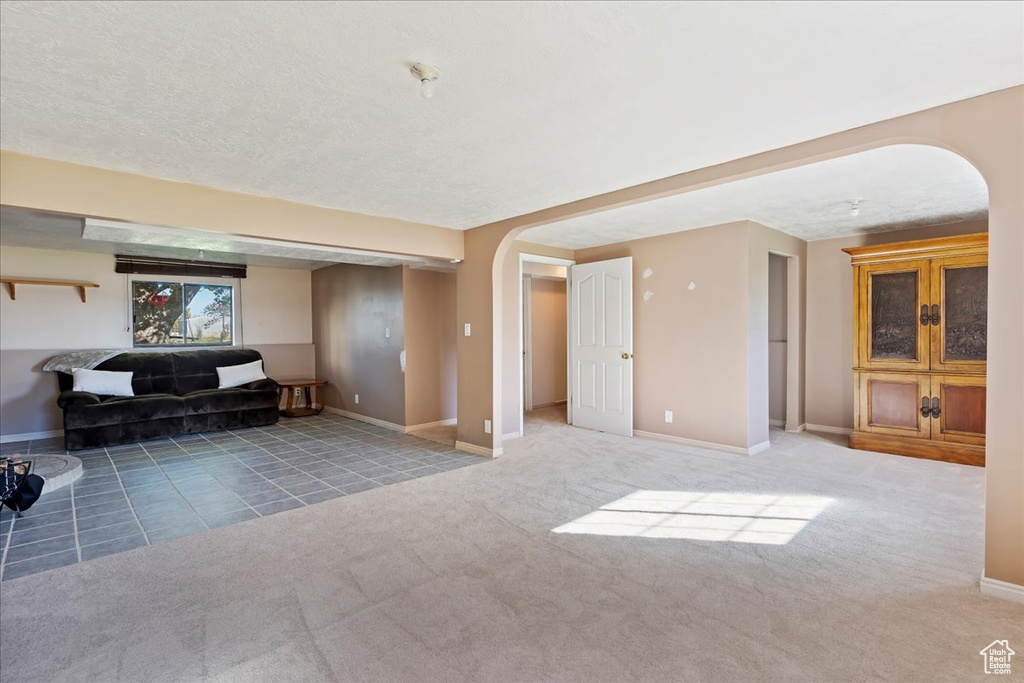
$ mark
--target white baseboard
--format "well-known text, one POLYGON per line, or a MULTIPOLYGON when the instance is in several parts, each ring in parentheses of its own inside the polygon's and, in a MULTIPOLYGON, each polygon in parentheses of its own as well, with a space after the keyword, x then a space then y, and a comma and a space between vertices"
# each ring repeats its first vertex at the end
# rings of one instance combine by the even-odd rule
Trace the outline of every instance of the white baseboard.
POLYGON ((455 446, 456 450, 479 456, 494 458, 501 456, 503 452, 502 448, 492 449, 461 441, 456 441, 455 446))
POLYGON ((984 595, 1014 602, 1024 604, 1024 586, 986 577, 982 577, 980 584, 980 592, 984 595))
POLYGON ((740 455, 752 455, 763 451, 770 447, 770 442, 767 441, 750 448, 745 448, 728 445, 702 441, 681 437, 638 430, 634 430, 634 436, 654 440, 691 446, 729 453, 740 455))
POLYGON ((770 427, 785 428, 785 420, 769 419, 768 423, 770 427))
POLYGON ((561 400, 557 401, 538 404, 532 406, 531 410, 538 410, 559 405, 565 405, 567 402, 567 400, 561 400))
POLYGON ((766 441, 747 448, 747 455, 754 455, 769 449, 771 445, 770 441, 766 441))
POLYGON ((405 426, 333 407, 325 406, 323 411, 364 422, 392 430, 407 434, 414 434, 418 431, 430 428, 444 426, 448 426, 457 424, 457 418, 448 419, 431 423, 422 423, 417 425, 405 426))
POLYGON ((522 437, 524 434, 522 430, 514 432, 502 434, 502 440, 514 439, 522 437))
POLYGON ((852 433, 853 429, 832 426, 807 423, 805 427, 807 431, 825 433, 844 435, 848 435, 852 433))
POLYGON ((406 431, 406 427, 404 426, 352 412, 328 406, 324 406, 324 411, 330 413, 382 427, 403 433, 406 431))
POLYGON ((25 441, 63 436, 64 430, 52 430, 48 431, 5 435, 0 436, 0 443, 7 443, 25 441))
POLYGON ((452 418, 430 423, 423 423, 405 427, 404 430, 407 433, 413 433, 427 429, 445 426, 457 425, 457 418, 452 418))
POLYGON ((805 424, 800 424, 796 429, 791 429, 787 427, 785 431, 788 433, 801 433, 805 431, 808 426, 805 424))

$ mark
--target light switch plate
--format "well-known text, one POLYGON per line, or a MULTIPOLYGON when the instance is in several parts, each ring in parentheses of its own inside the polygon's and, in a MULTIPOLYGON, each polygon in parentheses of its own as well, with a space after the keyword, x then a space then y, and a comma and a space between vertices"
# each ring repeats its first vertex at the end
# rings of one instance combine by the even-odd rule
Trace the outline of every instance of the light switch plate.
POLYGON ((359 394, 355 394, 354 396, 354 400, 355 404, 359 405, 360 399, 359 394))
POLYGON ((672 423, 674 418, 673 411, 667 410, 666 410, 664 414, 664 419, 666 423, 672 423))
POLYGON ((484 419, 484 430, 486 434, 490 434, 492 430, 491 420, 484 419))
POLYGON ((470 323, 465 323, 464 328, 464 336, 468 337, 471 336, 471 327, 470 323))

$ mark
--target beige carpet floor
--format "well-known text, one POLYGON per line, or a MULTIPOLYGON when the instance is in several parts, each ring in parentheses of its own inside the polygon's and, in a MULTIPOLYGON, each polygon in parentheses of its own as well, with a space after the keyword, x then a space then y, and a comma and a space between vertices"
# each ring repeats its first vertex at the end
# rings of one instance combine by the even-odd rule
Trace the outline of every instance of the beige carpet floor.
POLYGON ((4 682, 111 681, 962 681, 984 680, 980 650, 998 637, 1024 653, 1024 606, 979 596, 978 580, 982 565, 983 470, 968 467, 846 450, 839 439, 773 433, 773 449, 749 458, 568 428, 551 412, 531 418, 526 437, 507 443, 504 457, 485 464, 383 488, 3 583, 0 598, 0 677, 4 682))

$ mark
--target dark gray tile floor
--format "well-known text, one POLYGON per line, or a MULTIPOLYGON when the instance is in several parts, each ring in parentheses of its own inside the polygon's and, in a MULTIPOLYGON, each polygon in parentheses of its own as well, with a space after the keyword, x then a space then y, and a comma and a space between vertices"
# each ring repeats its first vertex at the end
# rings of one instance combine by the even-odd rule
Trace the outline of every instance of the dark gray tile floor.
MULTIPOLYGON (((312 504, 486 461, 482 458, 456 452, 453 447, 338 416, 326 415, 287 420, 268 427, 183 436, 72 453, 83 460, 84 476, 69 487, 45 494, 20 520, 7 509, 0 513, 0 579, 6 580, 312 504)), ((61 438, 0 445, 3 454, 21 453, 25 456, 64 452, 61 438)))

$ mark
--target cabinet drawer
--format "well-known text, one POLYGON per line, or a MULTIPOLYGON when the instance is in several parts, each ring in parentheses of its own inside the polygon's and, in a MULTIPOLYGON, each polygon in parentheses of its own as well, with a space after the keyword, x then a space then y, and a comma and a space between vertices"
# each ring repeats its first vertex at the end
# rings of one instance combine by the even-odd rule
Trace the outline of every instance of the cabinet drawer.
POLYGON ((930 409, 930 388, 931 376, 905 373, 856 372, 856 379, 858 398, 857 430, 866 432, 926 439, 931 437, 932 418, 922 414, 922 401, 926 400, 930 409))
POLYGON ((931 384, 932 396, 939 399, 940 415, 932 420, 932 439, 955 443, 979 445, 985 444, 986 409, 986 380, 984 376, 955 375, 934 375, 931 384))

